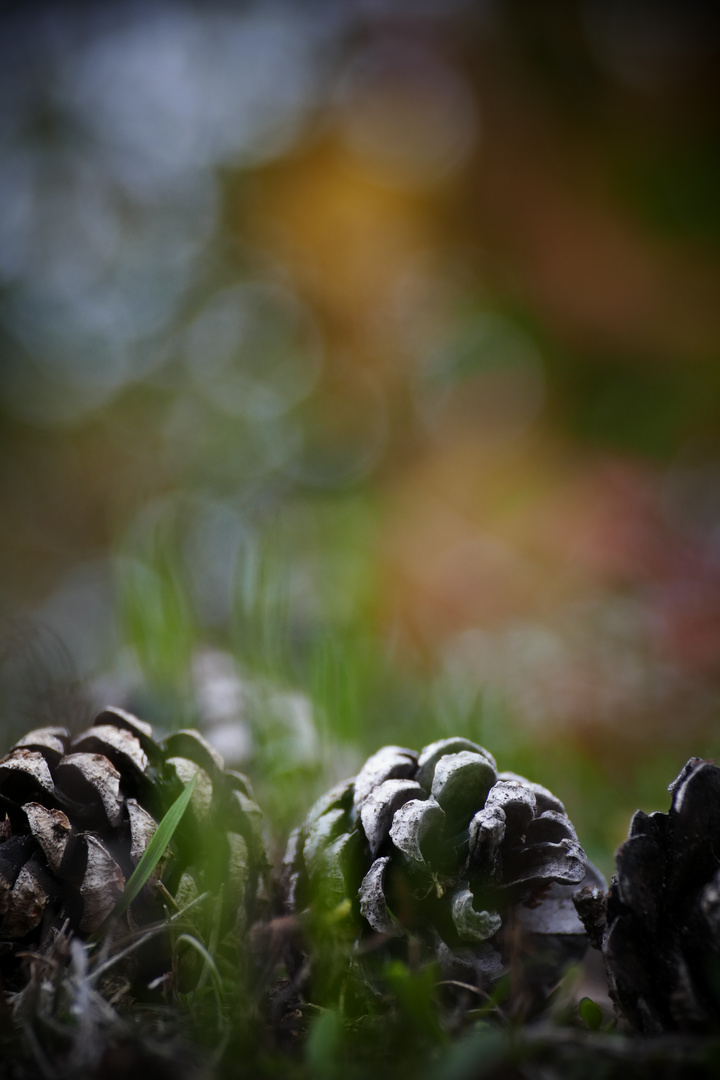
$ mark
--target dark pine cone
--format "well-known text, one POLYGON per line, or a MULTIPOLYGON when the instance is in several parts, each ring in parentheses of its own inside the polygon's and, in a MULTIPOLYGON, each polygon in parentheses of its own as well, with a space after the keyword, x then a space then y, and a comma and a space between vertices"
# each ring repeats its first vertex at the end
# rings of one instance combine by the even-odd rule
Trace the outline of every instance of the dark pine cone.
MULTIPOLYGON (((369 939, 384 940, 389 951, 402 954, 412 940, 411 952, 437 959, 446 977, 471 982, 483 991, 520 959, 526 979, 544 988, 556 981, 569 961, 581 957, 588 942, 572 905, 572 896, 586 876, 587 860, 561 802, 545 788, 511 773, 498 773, 494 759, 486 750, 464 738, 450 738, 428 745, 420 753, 389 745, 368 759, 357 777, 337 786, 314 805, 302 826, 290 838, 284 866, 287 905, 292 912, 351 900, 357 922, 360 952, 369 939)), ((595 870, 589 869, 591 881, 601 882, 595 870)))
POLYGON ((83 938, 97 930, 109 916, 162 817, 192 777, 198 774, 193 795, 165 856, 128 913, 131 925, 161 918, 174 899, 179 907, 206 890, 223 897, 224 927, 240 926, 251 914, 267 862, 259 829, 260 814, 245 776, 224 769, 221 756, 195 731, 176 731, 160 743, 153 741, 151 727, 123 710, 108 707, 95 720, 93 726, 73 740, 63 728, 45 728, 27 733, 0 762, 0 826, 0 967, 6 986, 17 982, 16 954, 44 947, 65 923, 83 938))
POLYGON ((672 1030, 717 1030, 720 1023, 720 769, 711 762, 692 757, 669 789, 673 796, 669 813, 636 811, 631 823, 628 838, 616 852, 616 869, 607 896, 583 890, 577 901, 578 910, 594 943, 602 949, 606 964, 611 996, 619 1012, 637 1029, 648 1034, 672 1030))

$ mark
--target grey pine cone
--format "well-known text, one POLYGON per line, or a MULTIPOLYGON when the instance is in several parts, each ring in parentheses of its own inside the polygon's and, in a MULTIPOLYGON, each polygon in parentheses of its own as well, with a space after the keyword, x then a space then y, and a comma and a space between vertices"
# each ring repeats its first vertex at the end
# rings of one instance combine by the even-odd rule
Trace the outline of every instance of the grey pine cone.
POLYGON ((129 912, 130 921, 158 919, 174 899, 179 907, 206 890, 219 896, 222 890, 225 926, 244 923, 252 907, 267 863, 260 833, 260 814, 245 776, 224 769, 221 756, 195 731, 177 731, 158 744, 153 738, 150 726, 122 709, 104 709, 89 729, 73 739, 65 729, 52 727, 28 732, 0 762, 0 969, 7 987, 17 978, 15 957, 24 950, 42 948, 64 924, 83 938, 97 930, 109 916, 164 813, 197 771, 194 793, 168 851, 129 912))
POLYGON ((587 876, 597 885, 602 880, 589 865, 562 803, 545 788, 512 773, 499 773, 491 753, 465 738, 451 738, 432 743, 419 752, 387 745, 369 759, 356 777, 341 784, 319 799, 289 841, 283 871, 286 901, 290 911, 301 911, 321 903, 331 907, 348 898, 354 904, 360 939, 382 934, 388 945, 412 938, 420 942, 449 978, 462 979, 486 990, 522 952, 530 980, 545 986, 557 980, 568 961, 581 958, 588 942, 571 898, 587 876))
POLYGON ((711 761, 691 758, 669 788, 672 798, 669 813, 637 811, 631 822, 628 838, 616 852, 616 870, 607 895, 596 889, 582 890, 577 899, 577 908, 594 943, 604 954, 611 996, 619 1012, 634 1028, 649 1034, 671 1031, 717 1031, 720 1018, 720 770, 711 761))

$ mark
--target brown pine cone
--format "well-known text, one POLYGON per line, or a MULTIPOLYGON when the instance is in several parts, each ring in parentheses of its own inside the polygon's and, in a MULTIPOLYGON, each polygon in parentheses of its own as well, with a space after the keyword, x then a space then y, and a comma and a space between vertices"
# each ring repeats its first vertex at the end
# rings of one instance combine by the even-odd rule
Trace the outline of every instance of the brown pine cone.
POLYGON ((50 727, 28 732, 0 762, 0 851, 0 970, 7 986, 19 980, 16 958, 22 951, 42 949, 63 926, 84 938, 96 932, 110 915, 159 822, 187 783, 198 773, 192 798, 163 858, 128 913, 131 926, 162 918, 165 912, 207 891, 222 899, 222 927, 240 927, 252 917, 267 865, 260 829, 260 814, 245 776, 224 769, 222 758, 196 731, 177 731, 156 743, 150 726, 120 708, 104 709, 89 729, 73 739, 64 728, 50 727))
POLYGON ((720 769, 713 762, 692 757, 669 787, 672 797, 669 813, 637 811, 631 822, 628 839, 616 850, 616 869, 607 896, 596 889, 581 892, 575 902, 593 943, 603 951, 611 995, 619 1013, 634 1027, 648 1035, 668 1031, 718 1031, 720 1018, 720 769))

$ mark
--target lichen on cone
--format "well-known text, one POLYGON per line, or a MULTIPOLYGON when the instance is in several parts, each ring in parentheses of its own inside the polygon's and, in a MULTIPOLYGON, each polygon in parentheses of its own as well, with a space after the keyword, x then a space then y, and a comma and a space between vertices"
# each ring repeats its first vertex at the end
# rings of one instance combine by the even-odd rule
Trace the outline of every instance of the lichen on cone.
POLYGON ((444 978, 473 985, 485 994, 510 968, 530 1010, 537 1007, 570 962, 581 959, 588 941, 571 901, 583 881, 605 884, 588 862, 562 803, 547 789, 513 773, 499 772, 490 752, 460 736, 433 742, 420 752, 386 745, 367 761, 357 776, 337 786, 316 802, 303 823, 290 837, 282 873, 288 910, 299 912, 351 903, 357 933, 354 953, 436 960, 444 978))
POLYGON ((176 731, 157 743, 150 726, 122 709, 106 708, 90 727, 73 739, 65 728, 47 727, 26 733, 0 761, 0 973, 7 989, 22 984, 21 955, 48 947, 62 929, 86 939, 104 926, 166 811, 197 773, 192 798, 163 857, 124 918, 126 929, 136 929, 177 909, 207 891, 211 894, 213 915, 224 930, 241 929, 253 915, 268 864, 260 832, 260 814, 245 776, 225 769, 221 756, 195 731, 176 731))
POLYGON ((583 890, 576 899, 577 907, 594 945, 602 950, 607 970, 610 994, 620 1015, 634 1028, 649 1035, 669 1031, 717 1031, 720 1022, 720 769, 713 762, 691 757, 669 788, 672 796, 669 813, 637 811, 630 822, 629 835, 616 851, 616 871, 606 895, 598 889, 583 890))

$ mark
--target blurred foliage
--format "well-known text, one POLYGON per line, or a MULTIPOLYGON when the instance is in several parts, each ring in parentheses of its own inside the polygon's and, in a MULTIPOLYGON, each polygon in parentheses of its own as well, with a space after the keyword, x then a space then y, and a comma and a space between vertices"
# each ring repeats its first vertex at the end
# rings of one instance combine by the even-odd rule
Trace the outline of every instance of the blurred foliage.
MULTIPOLYGON (((276 848, 316 794, 384 741, 416 746, 455 732, 487 744, 501 764, 546 784, 564 799, 588 852, 606 872, 635 805, 665 809, 665 787, 691 754, 717 755, 720 639, 720 326, 717 199, 719 19, 709 6, 567 0, 551 8, 517 2, 235 4, 5 4, 0 20, 0 455, 0 613, 5 621, 0 688, 7 743, 35 715, 81 726, 92 707, 110 698, 167 727, 198 723, 255 779, 276 848)), ((334 1019, 322 1017, 310 1047, 338 1037, 334 1019)))

